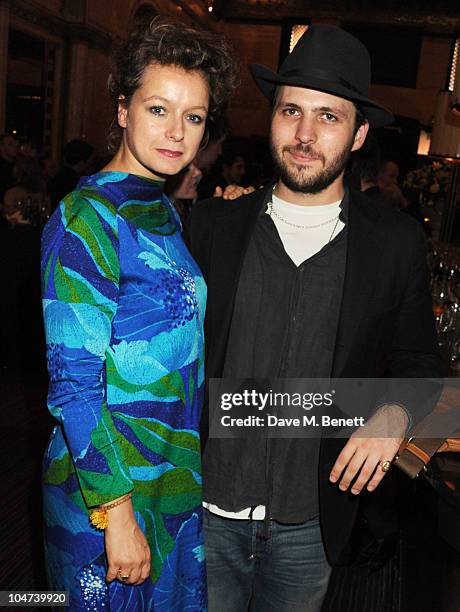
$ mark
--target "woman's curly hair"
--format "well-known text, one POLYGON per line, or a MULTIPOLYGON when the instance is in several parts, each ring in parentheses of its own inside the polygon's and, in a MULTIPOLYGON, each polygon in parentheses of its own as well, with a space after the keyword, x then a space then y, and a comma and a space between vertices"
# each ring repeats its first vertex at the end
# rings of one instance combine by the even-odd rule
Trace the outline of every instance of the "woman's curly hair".
MULTIPOLYGON (((237 67, 230 45, 222 35, 207 31, 197 30, 180 23, 157 17, 149 23, 138 26, 130 34, 127 39, 118 45, 113 56, 113 66, 108 82, 109 91, 116 113, 121 95, 128 105, 132 96, 140 86, 145 69, 153 64, 178 66, 188 71, 198 70, 206 78, 209 87, 210 101, 207 123, 208 128, 224 114, 230 95, 237 85, 237 67)), ((112 152, 116 151, 121 141, 122 129, 118 126, 116 114, 109 132, 109 148, 112 152)))

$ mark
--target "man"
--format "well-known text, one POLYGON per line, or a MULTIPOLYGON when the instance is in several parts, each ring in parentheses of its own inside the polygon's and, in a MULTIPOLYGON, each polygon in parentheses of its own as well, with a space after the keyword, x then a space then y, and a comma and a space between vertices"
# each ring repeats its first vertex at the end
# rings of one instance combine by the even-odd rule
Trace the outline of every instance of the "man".
POLYGON ((0 136, 0 200, 6 190, 16 182, 14 174, 14 168, 15 162, 19 149, 19 143, 12 135, 4 134, 0 136))
POLYGON ((397 210, 402 210, 406 208, 408 204, 398 185, 399 169, 398 165, 394 161, 386 159, 381 159, 378 175, 378 186, 381 192, 389 203, 390 206, 397 210))
POLYGON ((380 158, 380 148, 377 140, 372 134, 368 134, 365 142, 361 149, 355 153, 352 163, 352 169, 351 174, 357 188, 364 194, 375 202, 384 207, 394 210, 399 210, 392 191, 389 191, 379 186, 379 173, 381 165, 380 158))
POLYGON ((225 116, 221 116, 213 120, 215 121, 208 127, 209 136, 208 141, 205 147, 199 150, 196 159, 196 163, 205 176, 211 174, 214 165, 223 152, 223 145, 228 135, 228 128, 225 116))
POLYGON ((221 195, 229 185, 240 185, 246 170, 245 160, 241 153, 240 148, 230 141, 223 145, 220 161, 221 167, 220 174, 214 177, 211 173, 204 177, 199 186, 198 191, 198 199, 204 199, 216 195, 221 195))
POLYGON ((61 200, 69 193, 74 190, 81 176, 84 175, 91 163, 94 152, 93 146, 86 142, 78 139, 67 142, 63 149, 64 164, 58 171, 56 175, 50 182, 49 187, 51 206, 53 212, 61 200))
MULTIPOLYGON (((367 50, 351 35, 333 26, 310 26, 277 74, 261 66, 252 66, 253 75, 262 92, 272 101, 271 152, 280 177, 275 184, 234 201, 232 207, 216 199, 198 204, 192 216, 191 235, 192 251, 208 283, 207 338, 207 377, 212 378, 377 378, 389 366, 394 377, 438 376, 439 361, 424 265, 423 238, 414 223, 379 208, 361 194, 349 194, 342 180, 350 152, 361 148, 369 128, 391 122, 391 114, 369 99, 370 65, 367 50)), ((361 491, 373 491, 385 477, 407 427, 409 415, 401 405, 384 405, 376 411, 376 419, 390 420, 394 437, 374 438, 354 434, 348 441, 335 439, 206 439, 207 415, 203 423, 204 452, 203 456, 204 516, 210 612, 245 612, 250 604, 255 612, 319 611, 325 594, 332 564, 342 555, 354 524, 361 491)))
POLYGON ((225 146, 222 155, 222 170, 221 174, 226 184, 222 184, 221 188, 231 184, 239 185, 243 178, 246 170, 244 157, 238 153, 236 149, 234 151, 231 148, 225 149, 225 146))
POLYGON ((181 172, 169 178, 166 182, 164 189, 177 211, 185 227, 192 207, 197 197, 197 188, 202 176, 202 172, 196 164, 196 159, 191 163, 181 172))

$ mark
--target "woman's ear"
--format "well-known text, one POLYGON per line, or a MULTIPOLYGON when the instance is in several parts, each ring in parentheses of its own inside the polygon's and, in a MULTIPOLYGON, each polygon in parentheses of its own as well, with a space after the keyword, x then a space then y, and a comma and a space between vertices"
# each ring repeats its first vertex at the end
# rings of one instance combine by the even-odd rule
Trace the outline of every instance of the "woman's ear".
POLYGON ((125 128, 127 127, 128 111, 128 106, 127 101, 125 96, 120 95, 118 101, 118 112, 117 110, 118 123, 120 127, 125 128))

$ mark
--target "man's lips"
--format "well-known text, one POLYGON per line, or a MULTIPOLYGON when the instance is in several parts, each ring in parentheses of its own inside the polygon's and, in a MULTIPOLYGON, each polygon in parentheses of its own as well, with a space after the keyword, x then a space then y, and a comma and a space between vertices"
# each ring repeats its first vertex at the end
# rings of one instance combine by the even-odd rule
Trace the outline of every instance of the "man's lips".
POLYGON ((176 150, 162 149, 158 148, 157 151, 162 155, 168 158, 173 159, 181 157, 183 154, 183 152, 176 150))
POLYGON ((301 153, 297 151, 290 150, 289 153, 293 158, 295 160, 302 163, 310 163, 315 161, 319 161, 319 157, 301 153))

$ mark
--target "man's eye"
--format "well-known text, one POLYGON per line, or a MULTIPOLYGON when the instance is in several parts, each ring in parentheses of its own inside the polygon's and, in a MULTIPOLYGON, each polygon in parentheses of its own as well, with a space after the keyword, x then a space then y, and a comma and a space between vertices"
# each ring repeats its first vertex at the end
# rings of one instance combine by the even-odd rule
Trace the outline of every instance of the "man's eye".
POLYGON ((298 110, 294 108, 290 107, 286 107, 288 108, 283 109, 283 114, 287 116, 294 116, 298 114, 298 110))
POLYGON ((165 113, 165 108, 161 106, 153 106, 151 107, 150 108, 150 112, 155 115, 160 116, 164 115, 165 113))
POLYGON ((330 113, 324 113, 323 116, 328 122, 333 122, 337 121, 337 117, 334 115, 330 113))
POLYGON ((195 114, 191 114, 187 116, 188 120, 189 120, 194 123, 199 124, 201 124, 203 121, 204 120, 202 116, 195 114))

